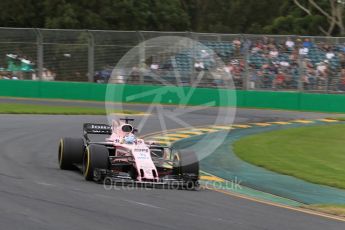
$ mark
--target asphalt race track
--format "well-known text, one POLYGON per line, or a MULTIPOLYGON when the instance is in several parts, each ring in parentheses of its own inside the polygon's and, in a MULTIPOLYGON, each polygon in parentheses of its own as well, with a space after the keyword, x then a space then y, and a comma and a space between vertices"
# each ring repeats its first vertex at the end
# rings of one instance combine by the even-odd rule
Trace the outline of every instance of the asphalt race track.
MULTIPOLYGON (((58 169, 57 158, 57 148, 60 137, 64 136, 81 137, 81 127, 84 122, 106 122, 106 116, 84 116, 0 115, 0 229, 80 229, 85 230, 90 229, 146 229, 150 230, 175 229, 239 229, 263 229, 276 230, 307 229, 318 230, 345 229, 345 222, 339 221, 255 202, 208 190, 194 191, 156 189, 152 190, 121 188, 115 188, 107 190, 101 185, 85 181, 79 173, 71 171, 62 171, 58 169)), ((329 117, 328 114, 303 113, 265 110, 240 109, 237 114, 236 122, 241 122, 329 117)), ((210 124, 215 113, 214 109, 204 109, 191 114, 186 114, 185 120, 194 125, 210 124)), ((157 130, 157 114, 152 114, 148 119, 147 124, 140 134, 143 135, 157 130)), ((145 111, 145 106, 140 105, 130 105, 129 108, 145 111)), ((32 101, 24 100, 19 103, 49 103, 42 101, 32 101)), ((168 128, 178 128, 179 124, 169 123, 168 128)), ((87 103, 92 106, 103 106, 98 103, 87 103)), ((57 104, 66 102, 53 102, 57 104)), ((0 99, 7 101, 11 99, 0 99)))

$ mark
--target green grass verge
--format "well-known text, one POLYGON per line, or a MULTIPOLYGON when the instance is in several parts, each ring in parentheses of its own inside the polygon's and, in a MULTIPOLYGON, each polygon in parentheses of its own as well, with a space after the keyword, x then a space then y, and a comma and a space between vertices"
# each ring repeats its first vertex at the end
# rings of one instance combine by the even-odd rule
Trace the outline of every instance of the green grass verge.
POLYGON ((246 137, 234 143, 234 152, 243 160, 279 173, 289 175, 311 182, 345 189, 345 125, 341 124, 335 125, 293 128, 284 130, 274 131, 246 137))
POLYGON ((321 212, 326 213, 343 217, 345 217, 345 205, 341 205, 325 204, 317 204, 313 205, 306 205, 301 207, 312 210, 321 212))
POLYGON ((333 119, 341 121, 345 121, 345 117, 339 117, 335 118, 331 118, 333 119))
MULTIPOLYGON (((30 104, 4 103, 0 103, 0 114, 50 114, 79 115, 106 115, 106 112, 104 108, 83 107, 69 106, 56 106, 44 105, 30 104)), ((129 110, 115 110, 111 113, 122 113, 130 115, 137 114, 142 114, 141 112, 129 110)))

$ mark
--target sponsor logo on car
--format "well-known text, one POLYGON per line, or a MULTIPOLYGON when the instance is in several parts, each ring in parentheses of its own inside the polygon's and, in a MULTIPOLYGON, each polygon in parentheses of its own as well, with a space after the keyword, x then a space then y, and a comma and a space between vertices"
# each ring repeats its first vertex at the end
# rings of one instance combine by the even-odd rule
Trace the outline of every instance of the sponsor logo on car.
POLYGON ((133 150, 136 152, 148 152, 149 150, 145 148, 141 149, 138 148, 133 150))
POLYGON ((105 130, 109 129, 109 126, 99 125, 91 125, 91 129, 107 129, 105 130))

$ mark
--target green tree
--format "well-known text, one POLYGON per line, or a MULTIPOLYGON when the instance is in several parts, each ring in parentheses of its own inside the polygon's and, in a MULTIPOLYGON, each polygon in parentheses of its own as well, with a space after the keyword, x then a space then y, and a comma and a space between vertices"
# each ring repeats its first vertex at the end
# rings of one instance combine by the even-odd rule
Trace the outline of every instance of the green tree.
POLYGON ((325 35, 345 35, 344 18, 345 0, 236 0, 101 0, 25 0, 0 0, 0 6, 3 10, 0 16, 0 27, 37 27, 71 29, 100 29, 123 30, 191 31, 201 32, 242 33, 255 33, 325 35))
POLYGON ((44 3, 46 15, 45 24, 46 28, 74 28, 103 29, 126 30, 185 30, 189 29, 188 15, 182 8, 180 1, 176 0, 163 1, 157 0, 102 0, 102 3, 96 0, 45 0, 44 3))
POLYGON ((328 36, 332 35, 334 33, 338 33, 341 35, 345 35, 344 15, 345 7, 345 0, 320 0, 316 2, 315 0, 302 1, 298 0, 293 0, 294 4, 304 11, 308 16, 321 15, 327 20, 328 24, 326 28, 321 26, 318 27, 322 33, 328 36))
POLYGON ((229 1, 219 0, 181 0, 184 8, 190 17, 192 31, 231 33, 263 33, 263 27, 271 23, 272 20, 279 15, 279 9, 282 3, 288 0, 264 0, 260 1, 254 0, 233 0, 229 1))
POLYGON ((2 9, 0 15, 0 26, 3 27, 43 27, 45 18, 44 13, 42 1, 32 0, 28 0, 24 1, 20 0, 0 0, 0 9, 2 9))
POLYGON ((286 34, 288 33, 292 34, 313 35, 324 35, 328 36, 335 35, 345 35, 344 19, 345 1, 341 0, 291 0, 285 1, 280 10, 280 16, 274 19, 273 24, 265 26, 265 32, 272 33, 286 34))

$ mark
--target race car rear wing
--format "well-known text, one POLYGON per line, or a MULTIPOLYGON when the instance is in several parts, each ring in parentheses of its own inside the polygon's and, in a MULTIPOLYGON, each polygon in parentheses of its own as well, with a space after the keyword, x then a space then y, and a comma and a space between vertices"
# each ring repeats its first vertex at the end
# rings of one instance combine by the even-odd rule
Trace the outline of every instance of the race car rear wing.
POLYGON ((104 124, 86 123, 84 123, 83 126, 83 133, 86 140, 89 140, 88 135, 89 134, 96 134, 111 135, 112 133, 112 129, 110 125, 104 124))
POLYGON ((91 134, 106 134, 111 135, 112 133, 112 129, 110 125, 104 124, 85 123, 84 123, 83 125, 83 129, 84 133, 91 134))

